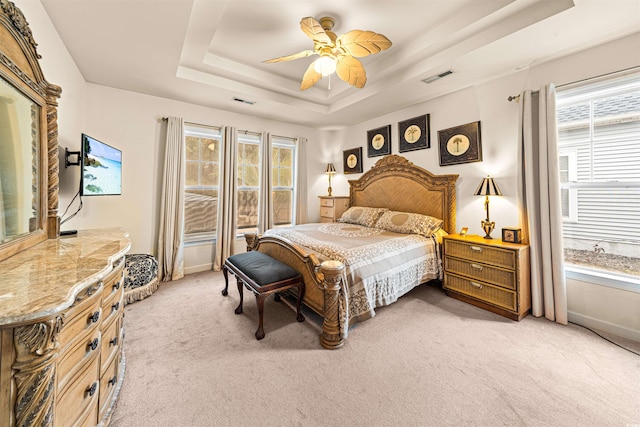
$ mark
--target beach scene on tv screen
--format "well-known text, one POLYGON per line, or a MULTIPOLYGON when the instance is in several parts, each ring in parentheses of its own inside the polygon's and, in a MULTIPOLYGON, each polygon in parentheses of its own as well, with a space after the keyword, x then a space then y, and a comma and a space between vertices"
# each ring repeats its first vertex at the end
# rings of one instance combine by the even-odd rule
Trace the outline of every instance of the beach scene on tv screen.
POLYGON ((83 162, 84 166, 83 173, 83 195, 116 195, 121 194, 121 151, 87 137, 84 142, 85 146, 85 152, 83 162))

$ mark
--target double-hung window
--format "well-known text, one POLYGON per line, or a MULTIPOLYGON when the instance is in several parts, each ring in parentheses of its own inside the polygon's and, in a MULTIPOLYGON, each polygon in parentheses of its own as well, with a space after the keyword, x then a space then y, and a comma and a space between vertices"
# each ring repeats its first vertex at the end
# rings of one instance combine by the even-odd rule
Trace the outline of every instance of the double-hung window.
POLYGON ((563 90, 557 90, 557 114, 561 191, 563 207, 563 230, 566 264, 588 268, 615 275, 638 279, 640 271, 637 266, 640 255, 640 74, 636 73, 563 90))
POLYGON ((294 138, 278 137, 273 137, 272 142, 272 159, 271 163, 272 183, 272 214, 274 226, 286 226, 293 225, 295 216, 295 188, 294 188, 296 169, 296 144, 294 138))
POLYGON ((198 242, 211 241, 215 239, 217 222, 220 160, 221 132, 220 128, 202 126, 197 125, 185 124, 185 138, 186 160, 184 214, 184 234, 185 242, 198 242))
POLYGON ((238 132, 237 157, 237 233, 256 232, 258 224, 259 207, 261 158, 260 154, 261 150, 261 135, 257 133, 245 132, 238 132))

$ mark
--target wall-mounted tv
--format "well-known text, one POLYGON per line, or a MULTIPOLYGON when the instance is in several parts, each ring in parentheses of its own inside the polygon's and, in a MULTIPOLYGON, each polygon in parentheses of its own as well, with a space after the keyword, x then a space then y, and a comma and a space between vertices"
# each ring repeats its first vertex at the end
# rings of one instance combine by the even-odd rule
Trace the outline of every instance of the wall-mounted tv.
POLYGON ((112 147, 86 134, 82 134, 81 149, 81 196, 106 195, 121 195, 122 191, 122 154, 121 150, 112 147))

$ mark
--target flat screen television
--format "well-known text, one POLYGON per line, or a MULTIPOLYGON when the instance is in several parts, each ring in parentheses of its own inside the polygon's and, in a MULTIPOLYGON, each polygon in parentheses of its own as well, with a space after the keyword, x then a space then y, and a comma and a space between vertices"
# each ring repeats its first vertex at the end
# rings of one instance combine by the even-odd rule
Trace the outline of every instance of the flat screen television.
POLYGON ((80 192, 81 196, 110 195, 121 195, 122 191, 122 151, 102 142, 86 134, 82 134, 81 149, 81 188, 80 192))

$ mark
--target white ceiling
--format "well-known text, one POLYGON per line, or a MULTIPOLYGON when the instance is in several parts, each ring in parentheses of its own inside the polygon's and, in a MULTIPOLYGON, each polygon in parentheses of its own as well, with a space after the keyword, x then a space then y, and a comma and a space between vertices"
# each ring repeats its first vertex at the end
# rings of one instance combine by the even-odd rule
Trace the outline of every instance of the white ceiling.
POLYGON ((352 125, 418 103, 579 50, 640 31, 640 0, 226 0, 40 0, 87 82, 245 114, 326 129, 352 125), (261 61, 313 48, 313 43, 300 29, 300 19, 307 16, 318 18, 329 15, 335 19, 334 32, 339 35, 352 29, 371 30, 385 35, 394 43, 390 49, 361 59, 367 73, 367 85, 361 89, 353 88, 333 75, 329 90, 327 78, 304 92, 298 88, 305 70, 315 57, 304 58, 289 62, 268 64, 261 61), (448 70, 454 73, 431 84, 423 83, 423 79, 448 70), (253 101, 254 105, 236 102, 233 97, 253 101))

